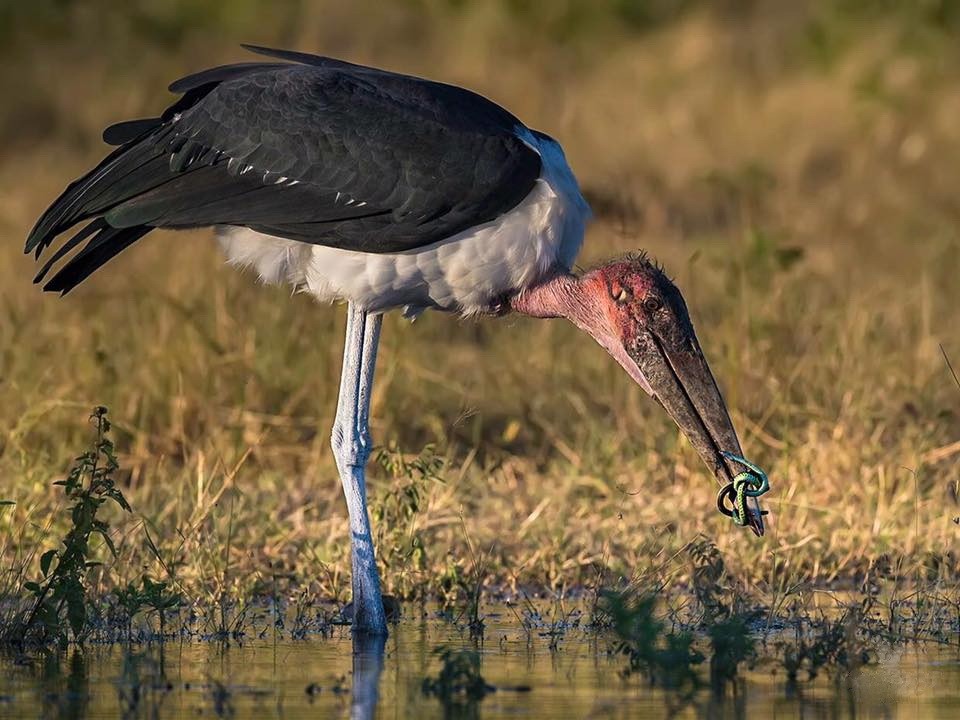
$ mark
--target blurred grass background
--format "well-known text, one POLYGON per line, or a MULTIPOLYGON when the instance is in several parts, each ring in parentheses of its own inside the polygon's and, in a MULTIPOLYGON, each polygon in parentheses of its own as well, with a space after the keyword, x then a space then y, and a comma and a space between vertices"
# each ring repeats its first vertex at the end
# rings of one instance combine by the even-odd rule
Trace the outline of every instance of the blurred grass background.
POLYGON ((960 0, 558 0, 295 1, 121 0, 0 2, 0 496, 17 502, 0 515, 3 570, 20 574, 64 529, 52 483, 90 440, 86 416, 95 403, 110 406, 134 517, 117 517, 115 579, 172 573, 193 598, 261 589, 273 583, 344 598, 349 594, 347 519, 328 443, 340 362, 343 313, 225 268, 208 232, 156 233, 63 300, 39 293, 21 243, 34 220, 63 187, 106 153, 99 134, 108 122, 156 113, 172 101, 163 88, 176 77, 219 63, 249 60, 239 42, 295 48, 467 85, 561 140, 596 214, 582 261, 643 247, 664 263, 686 295, 704 347, 729 401, 748 456, 768 469, 773 485, 769 536, 759 542, 715 513, 713 482, 671 422, 590 340, 562 323, 511 318, 468 322, 430 313, 412 326, 392 315, 385 326, 373 411, 373 437, 385 450, 368 483, 386 588, 404 595, 446 590, 481 564, 494 584, 559 588, 655 573, 681 583, 688 571, 683 549, 701 533, 715 541, 733 570, 770 598, 810 586, 884 578, 956 583, 960 476, 960 395, 940 348, 960 367, 960 121, 960 0), (141 525, 145 525, 167 567, 159 566, 141 525))

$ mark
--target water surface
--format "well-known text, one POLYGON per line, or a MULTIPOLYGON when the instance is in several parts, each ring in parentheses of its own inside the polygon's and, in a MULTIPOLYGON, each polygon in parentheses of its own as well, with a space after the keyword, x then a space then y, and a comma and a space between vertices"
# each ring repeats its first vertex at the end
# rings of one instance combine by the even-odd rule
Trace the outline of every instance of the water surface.
MULTIPOLYGON (((320 717, 439 718, 608 718, 665 717, 678 702, 675 696, 647 685, 641 677, 621 678, 624 660, 609 651, 609 642, 579 628, 570 628, 558 642, 545 629, 525 631, 514 612, 500 607, 487 613, 484 640, 476 644, 465 629, 431 612, 415 613, 394 627, 380 654, 377 643, 355 648, 347 628, 336 627, 328 638, 314 633, 295 641, 271 627, 256 639, 227 643, 198 639, 147 644, 93 645, 58 656, 0 659, 0 717, 114 718, 119 717, 193 718, 200 717, 314 718, 320 717), (438 646, 479 649, 484 680, 498 689, 474 704, 446 706, 421 692, 423 678, 437 675, 440 663, 433 651, 438 646)), ((720 695, 705 687, 677 717, 825 718, 842 717, 960 718, 960 656, 956 647, 907 647, 883 652, 879 663, 850 674, 825 674, 792 687, 774 659, 760 663, 720 695)))

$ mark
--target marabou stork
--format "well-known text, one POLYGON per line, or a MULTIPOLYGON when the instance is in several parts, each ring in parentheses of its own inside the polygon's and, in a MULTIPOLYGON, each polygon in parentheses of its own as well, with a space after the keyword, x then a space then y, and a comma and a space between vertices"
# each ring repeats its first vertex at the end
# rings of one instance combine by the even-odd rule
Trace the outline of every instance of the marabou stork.
MULTIPOLYGON (((266 282, 285 282, 323 301, 348 302, 343 369, 331 443, 348 505, 352 540, 353 630, 385 635, 386 625, 366 503, 365 464, 371 449, 368 415, 382 313, 395 308, 412 317, 428 308, 470 316, 516 313, 539 318, 566 318, 593 337, 669 413, 722 484, 737 476, 741 448, 724 402, 699 345, 681 293, 660 269, 640 254, 613 260, 581 275, 572 272, 590 213, 559 144, 484 97, 459 87, 303 53, 246 46, 271 60, 214 67, 173 82, 169 90, 182 96, 159 117, 121 122, 104 130, 104 142, 119 146, 91 171, 71 184, 38 220, 24 249, 39 256, 62 232, 83 221, 90 221, 55 252, 38 274, 36 282, 82 244, 44 285, 44 290, 66 294, 114 256, 156 228, 214 227, 229 263, 253 267, 266 282)), ((759 503, 754 499, 741 517, 759 536, 764 531, 759 503)))

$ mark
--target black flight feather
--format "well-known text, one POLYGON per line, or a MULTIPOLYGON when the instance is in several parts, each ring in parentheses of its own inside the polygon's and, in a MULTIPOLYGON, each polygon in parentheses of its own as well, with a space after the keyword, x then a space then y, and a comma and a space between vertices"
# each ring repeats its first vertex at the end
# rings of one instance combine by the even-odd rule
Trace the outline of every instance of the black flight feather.
POLYGON ((45 263, 32 281, 36 284, 41 282, 56 263, 92 234, 107 227, 106 223, 102 218, 99 218, 89 223, 61 246, 45 263))
POLYGON ((144 226, 129 228, 114 228, 106 225, 91 239, 85 247, 65 264, 43 288, 45 291, 58 292, 65 295, 108 261, 152 230, 152 228, 144 226))

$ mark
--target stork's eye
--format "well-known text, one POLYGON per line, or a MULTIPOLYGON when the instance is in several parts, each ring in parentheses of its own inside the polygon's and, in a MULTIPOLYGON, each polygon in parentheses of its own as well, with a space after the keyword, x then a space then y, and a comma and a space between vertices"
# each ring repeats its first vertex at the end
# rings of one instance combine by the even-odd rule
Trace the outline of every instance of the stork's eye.
POLYGON ((655 312, 661 309, 663 305, 660 299, 656 297, 650 296, 643 301, 644 308, 647 312, 651 313, 655 312))

